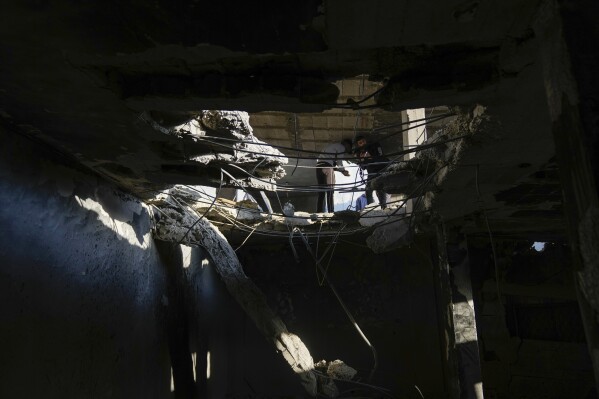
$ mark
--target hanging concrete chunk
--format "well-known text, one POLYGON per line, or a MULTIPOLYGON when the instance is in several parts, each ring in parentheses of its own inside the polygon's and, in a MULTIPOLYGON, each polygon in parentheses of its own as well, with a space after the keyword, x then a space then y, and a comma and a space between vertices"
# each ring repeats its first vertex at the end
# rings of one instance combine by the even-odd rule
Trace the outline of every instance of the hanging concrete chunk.
POLYGON ((147 113, 142 114, 142 118, 154 128, 162 133, 179 138, 184 147, 187 161, 196 162, 202 165, 235 165, 251 173, 239 175, 244 179, 248 178, 250 174, 263 179, 279 179, 285 176, 285 171, 282 166, 288 163, 287 157, 277 149, 259 139, 253 134, 253 130, 249 122, 249 116, 248 112, 236 111, 206 110, 200 112, 188 121, 180 125, 169 128, 160 125, 147 113))
POLYGON ((390 221, 376 228, 370 236, 366 240, 367 246, 375 253, 383 253, 402 246, 406 244, 411 240, 411 236, 409 228, 409 219, 392 217, 390 221), (394 222, 393 219, 397 219, 394 222))

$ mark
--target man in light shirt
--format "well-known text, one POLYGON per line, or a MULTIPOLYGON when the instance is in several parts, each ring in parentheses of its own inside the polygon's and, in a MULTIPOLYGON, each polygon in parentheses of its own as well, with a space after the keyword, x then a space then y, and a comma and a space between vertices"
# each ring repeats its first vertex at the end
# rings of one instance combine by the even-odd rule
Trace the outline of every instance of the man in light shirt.
POLYGON ((334 213, 334 197, 335 171, 339 172, 348 177, 350 172, 344 168, 344 164, 342 160, 351 154, 352 146, 352 141, 345 139, 340 143, 330 144, 322 151, 317 160, 316 176, 318 185, 321 190, 318 195, 317 212, 321 213, 325 212, 334 213))

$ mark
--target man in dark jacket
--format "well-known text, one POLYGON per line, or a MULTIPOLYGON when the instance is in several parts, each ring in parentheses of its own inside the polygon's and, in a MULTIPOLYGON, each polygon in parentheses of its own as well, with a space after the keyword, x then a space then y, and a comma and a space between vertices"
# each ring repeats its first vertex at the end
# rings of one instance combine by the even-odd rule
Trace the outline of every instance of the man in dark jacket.
MULTIPOLYGON (((358 136, 356 139, 356 152, 359 162, 360 168, 367 170, 368 174, 365 191, 367 203, 370 204, 374 202, 373 193, 370 182, 379 175, 384 168, 388 165, 389 159, 384 156, 380 144, 376 142, 369 143, 364 136, 358 136)), ((385 209, 388 201, 388 194, 381 190, 376 190, 377 195, 381 209, 385 209)))

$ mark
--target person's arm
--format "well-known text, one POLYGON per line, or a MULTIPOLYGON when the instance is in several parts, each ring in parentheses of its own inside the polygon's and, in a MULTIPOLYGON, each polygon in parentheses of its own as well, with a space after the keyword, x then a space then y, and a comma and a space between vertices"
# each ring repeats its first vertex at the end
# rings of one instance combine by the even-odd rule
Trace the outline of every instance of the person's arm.
POLYGON ((345 163, 343 160, 344 157, 346 157, 345 150, 345 148, 343 148, 342 152, 337 152, 335 155, 335 169, 333 170, 340 172, 345 176, 349 176, 350 175, 349 171, 345 168, 345 163))
POLYGON ((337 165, 334 170, 342 173, 343 175, 348 176, 351 174, 349 172, 346 168, 345 170, 344 160, 343 162, 340 158, 338 161, 337 159, 337 165))

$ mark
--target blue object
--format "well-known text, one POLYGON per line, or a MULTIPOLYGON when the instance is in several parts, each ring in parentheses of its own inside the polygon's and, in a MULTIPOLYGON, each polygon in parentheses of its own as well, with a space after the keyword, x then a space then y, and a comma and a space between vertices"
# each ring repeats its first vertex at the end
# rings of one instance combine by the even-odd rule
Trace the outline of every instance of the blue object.
POLYGON ((361 196, 356 199, 355 203, 355 207, 357 211, 359 211, 365 208, 367 204, 366 194, 362 194, 361 196))

